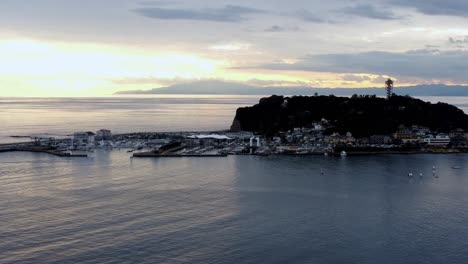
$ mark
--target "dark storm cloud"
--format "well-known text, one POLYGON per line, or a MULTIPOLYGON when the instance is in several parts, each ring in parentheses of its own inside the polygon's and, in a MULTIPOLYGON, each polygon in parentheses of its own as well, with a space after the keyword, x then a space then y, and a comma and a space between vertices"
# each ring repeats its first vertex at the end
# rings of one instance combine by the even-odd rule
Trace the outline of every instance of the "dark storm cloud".
POLYGON ((424 49, 422 50, 416 50, 403 53, 381 52, 376 51, 363 53, 351 54, 310 55, 303 58, 296 63, 292 64, 279 63, 275 64, 264 65, 260 68, 275 70, 290 70, 320 72, 351 73, 368 73, 382 75, 401 76, 431 79, 439 79, 463 82, 468 82, 468 51, 440 51, 436 49, 424 49))
POLYGON ((237 22, 247 20, 246 15, 253 14, 265 13, 265 11, 257 9, 239 6, 227 5, 221 8, 208 8, 196 10, 194 9, 167 8, 153 7, 145 7, 134 9, 133 11, 143 16, 156 19, 175 20, 200 20, 204 21, 227 22, 237 22))
POLYGON ((395 0, 391 2, 397 5, 415 8, 419 12, 429 15, 442 15, 455 16, 468 17, 468 1, 464 0, 395 0))
POLYGON ((396 20, 401 18, 397 16, 392 12, 392 11, 387 8, 377 8, 376 6, 369 4, 359 4, 352 7, 347 7, 340 10, 342 12, 346 14, 362 17, 373 19, 384 20, 396 20))

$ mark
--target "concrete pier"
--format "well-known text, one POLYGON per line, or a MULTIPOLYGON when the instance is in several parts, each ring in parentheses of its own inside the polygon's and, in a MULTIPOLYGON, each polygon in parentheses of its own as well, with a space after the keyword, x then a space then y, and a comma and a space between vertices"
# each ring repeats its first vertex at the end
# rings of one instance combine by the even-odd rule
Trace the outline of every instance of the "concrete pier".
POLYGON ((49 154, 60 157, 88 157, 88 155, 86 154, 76 154, 68 153, 56 150, 55 148, 47 147, 36 146, 33 144, 23 143, 20 143, 16 144, 1 144, 0 147, 0 153, 5 152, 27 152, 44 153, 49 154))
POLYGON ((154 158, 181 157, 191 157, 208 158, 223 157, 227 157, 227 155, 225 154, 159 154, 151 152, 146 152, 142 153, 135 153, 134 152, 133 157, 144 158, 150 157, 154 158))

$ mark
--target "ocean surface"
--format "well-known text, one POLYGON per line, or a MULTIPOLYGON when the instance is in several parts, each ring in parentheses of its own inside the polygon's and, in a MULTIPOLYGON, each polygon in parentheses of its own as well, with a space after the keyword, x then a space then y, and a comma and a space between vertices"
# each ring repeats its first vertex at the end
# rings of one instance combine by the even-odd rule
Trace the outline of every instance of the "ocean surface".
MULTIPOLYGON (((131 159, 126 151, 97 151, 93 158, 63 158, 37 153, 0 153, 0 263, 100 263, 305 263, 389 263, 468 263, 468 154, 438 155, 389 155, 339 158, 318 156, 302 157, 274 156, 269 157, 235 156, 224 158, 201 158, 131 159), (431 175, 435 165, 437 177, 431 175)), ((229 128, 237 107, 255 104, 259 96, 161 96, 131 98, 127 97, 54 99, 34 98, 0 98, 0 142, 19 140, 8 136, 39 134, 66 135, 75 131, 109 128, 118 133, 137 131, 219 130, 229 128)), ((468 112, 468 97, 431 98, 422 99, 433 102, 442 101, 454 104, 468 112)))
POLYGON ((273 156, 269 157, 235 156, 214 159, 202 158, 130 159, 125 151, 97 152, 95 158, 66 159, 44 154, 20 153, 0 153, 0 263, 204 263, 254 263, 357 263, 362 264, 389 263, 468 263, 468 155, 390 155, 340 158, 316 156, 302 157, 273 156), (432 177, 432 166, 436 166, 438 178, 432 177), (415 175, 411 179, 407 176, 410 171, 415 175), (462 169, 451 169, 458 164, 462 169))
POLYGON ((12 135, 19 136, 39 135, 48 133, 52 136, 65 136, 78 131, 95 131, 103 128, 111 129, 113 133, 142 132, 149 131, 162 132, 223 130, 229 128, 235 115, 236 109, 242 106, 249 106, 258 102, 260 96, 188 95, 160 95, 158 96, 122 97, 80 98, 0 98, 0 143, 23 141, 26 139, 11 138, 12 135))
MULTIPOLYGON (((85 98, 10 98, 0 97, 0 143, 15 142, 29 140, 24 138, 14 138, 10 136, 25 136, 49 134, 49 136, 59 137, 68 135, 78 131, 95 131, 103 128, 110 129, 115 133, 120 133, 150 131, 162 132, 169 131, 204 131, 229 129, 237 108, 243 106, 250 106, 258 102, 262 96, 216 95, 154 95, 152 96, 85 98)), ((468 113, 468 97, 419 97, 423 100, 433 102, 446 102, 457 106, 468 113)))

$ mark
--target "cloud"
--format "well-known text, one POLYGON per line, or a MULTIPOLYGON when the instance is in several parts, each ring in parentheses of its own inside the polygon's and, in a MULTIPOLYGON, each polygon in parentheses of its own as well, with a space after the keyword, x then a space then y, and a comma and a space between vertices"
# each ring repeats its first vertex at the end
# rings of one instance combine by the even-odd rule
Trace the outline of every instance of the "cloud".
POLYGON ((330 23, 330 22, 321 18, 317 16, 313 13, 307 10, 298 10, 295 15, 304 21, 308 22, 317 23, 330 23))
POLYGON ((286 30, 282 27, 275 25, 272 26, 272 27, 265 29, 265 31, 270 32, 281 32, 286 30))
POLYGON ((259 87, 296 87, 300 86, 305 87, 316 86, 320 86, 321 84, 320 80, 312 80, 307 82, 301 81, 276 80, 270 79, 258 79, 254 78, 246 81, 245 82, 246 84, 259 87))
POLYGON ((347 7, 340 10, 342 12, 346 14, 367 18, 373 19, 384 20, 397 20, 401 18, 397 16, 390 10, 384 8, 380 9, 376 8, 374 5, 368 4, 359 4, 352 7, 347 7))
POLYGON ((264 13, 267 11, 251 8, 232 5, 227 5, 221 8, 208 8, 196 10, 192 9, 161 8, 159 7, 145 7, 134 9, 133 11, 141 15, 149 18, 169 20, 196 20, 203 21, 226 22, 238 22, 247 20, 246 15, 264 13))
POLYGON ((276 25, 274 25, 264 30, 266 32, 294 32, 299 31, 299 27, 296 26, 292 27, 284 27, 276 25))
POLYGON ((368 74, 383 75, 399 77, 412 77, 431 80, 443 80, 455 82, 468 83, 468 51, 459 50, 455 51, 442 51, 435 49, 424 49, 404 52, 403 53, 375 51, 362 53, 350 54, 340 54, 310 55, 306 56, 294 63, 277 63, 260 66, 260 68, 274 70, 284 70, 339 73, 348 74, 368 74))
POLYGON ((224 51, 231 51, 248 50, 251 46, 251 44, 245 43, 229 43, 227 44, 221 44, 212 46, 209 48, 213 50, 224 51))
POLYGON ((458 44, 456 45, 463 44, 468 44, 468 36, 465 36, 461 38, 459 37, 449 37, 449 43, 452 44, 458 44))
POLYGON ((108 81, 121 86, 132 85, 130 86, 139 85, 164 86, 168 86, 176 84, 187 83, 202 81, 214 80, 215 79, 203 78, 183 78, 179 77, 171 78, 164 78, 149 76, 145 77, 128 77, 112 79, 108 79, 108 81))
POLYGON ((442 15, 455 16, 468 17, 468 1, 464 0, 448 0, 450 1, 442 0, 395 0, 391 2, 397 5, 414 8, 421 13, 429 15, 442 15))
POLYGON ((139 5, 148 6, 165 6, 172 5, 178 2, 174 1, 170 1, 160 0, 153 0, 151 1, 142 1, 138 3, 139 5))
POLYGON ((388 78, 388 76, 378 75, 357 74, 346 74, 340 77, 342 80, 347 82, 354 83, 358 82, 359 83, 367 82, 376 83, 384 83, 388 78))
POLYGON ((371 81, 372 80, 369 76, 363 75, 348 74, 343 76, 342 77, 342 78, 344 81, 359 82, 371 81))

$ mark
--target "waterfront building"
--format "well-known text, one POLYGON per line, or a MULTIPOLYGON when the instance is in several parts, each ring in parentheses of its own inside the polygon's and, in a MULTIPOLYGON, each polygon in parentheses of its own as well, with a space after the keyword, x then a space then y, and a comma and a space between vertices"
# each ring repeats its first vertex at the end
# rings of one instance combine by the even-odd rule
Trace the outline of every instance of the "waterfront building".
POLYGON ((416 134, 418 136, 424 136, 430 133, 431 133, 430 129, 426 127, 415 125, 413 125, 412 128, 412 133, 416 134))
POLYGON ((230 138, 235 139, 244 140, 248 140, 255 135, 251 132, 243 131, 239 131, 241 132, 230 133, 226 133, 225 135, 230 138))
POLYGON ((439 134, 434 137, 433 135, 430 135, 425 138, 424 137, 424 142, 428 144, 426 145, 433 146, 447 146, 451 141, 450 137, 446 134, 439 134))
POLYGON ((273 142, 278 144, 282 142, 281 137, 277 136, 272 138, 272 142, 273 142))
POLYGON ((202 145, 218 145, 224 143, 229 142, 233 140, 234 139, 225 135, 211 134, 198 134, 194 135, 186 136, 189 146, 202 145))
POLYGON ((112 140, 112 134, 110 130, 102 129, 97 131, 95 136, 95 140, 112 140))
POLYGON ((250 137, 249 146, 252 147, 261 147, 261 141, 259 137, 252 137, 251 139, 250 137), (256 145, 254 145, 254 140, 256 143, 256 145))
POLYGON ((366 145, 370 144, 370 138, 366 137, 360 137, 362 138, 357 138, 356 140, 356 144, 359 145, 366 145))
POLYGON ((468 132, 463 130, 464 129, 458 128, 460 129, 457 129, 450 131, 449 136, 454 144, 454 145, 458 146, 462 145, 466 145, 468 140, 468 132))
POLYGON ((73 134, 73 144, 76 145, 90 144, 94 143, 96 134, 88 131, 89 132, 77 132, 73 134))
POLYGON ((318 131, 323 131, 323 129, 324 129, 322 125, 318 123, 313 123, 313 130, 318 131))
POLYGON ((452 146, 458 146, 456 147, 462 146, 466 146, 467 144, 467 138, 464 137, 466 136, 456 135, 454 137, 450 137, 452 146))
POLYGON ((384 135, 372 135, 369 139, 369 144, 379 145, 383 145, 392 144, 393 142, 392 138, 390 136, 384 135))
POLYGON ((422 141, 421 137, 411 132, 413 131, 403 130, 397 131, 399 132, 394 133, 393 137, 398 140, 402 142, 403 144, 408 143, 418 143, 422 141))
POLYGON ((346 133, 346 135, 342 136, 338 133, 334 132, 336 133, 334 133, 326 138, 325 141, 330 144, 341 144, 354 145, 356 142, 356 138, 352 136, 353 135, 349 132, 346 133))

